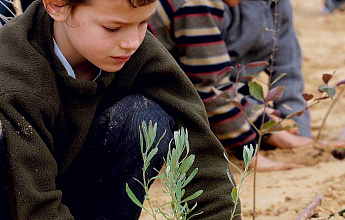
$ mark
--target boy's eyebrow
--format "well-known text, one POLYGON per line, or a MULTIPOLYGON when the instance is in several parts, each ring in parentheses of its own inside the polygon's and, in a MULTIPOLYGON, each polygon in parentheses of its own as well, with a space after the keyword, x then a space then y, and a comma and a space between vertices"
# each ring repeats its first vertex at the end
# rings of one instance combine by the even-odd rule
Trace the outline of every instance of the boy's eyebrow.
MULTIPOLYGON (((119 24, 128 24, 128 22, 122 21, 115 20, 111 21, 111 22, 119 24)), ((150 16, 142 21, 143 23, 143 21, 147 21, 151 19, 155 14, 155 10, 150 16)))

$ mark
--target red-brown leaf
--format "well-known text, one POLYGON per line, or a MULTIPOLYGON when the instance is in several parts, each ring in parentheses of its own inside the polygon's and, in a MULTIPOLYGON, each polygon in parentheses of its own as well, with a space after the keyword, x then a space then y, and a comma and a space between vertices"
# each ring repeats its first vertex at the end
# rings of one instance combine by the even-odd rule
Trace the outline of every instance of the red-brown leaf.
POLYGON ((269 90, 265 98, 266 103, 267 102, 270 101, 274 101, 280 99, 282 97, 284 90, 284 86, 279 86, 274 88, 270 90, 269 90))
POLYGON ((219 71, 220 72, 216 75, 220 76, 227 73, 231 72, 234 68, 235 67, 229 66, 227 67, 226 67, 219 71))
POLYGON ((247 80, 248 79, 252 79, 256 77, 254 76, 249 76, 251 75, 247 76, 241 77, 239 81, 247 80))
POLYGON ((250 63, 245 66, 246 68, 255 67, 260 67, 269 65, 270 64, 266 61, 257 61, 259 62, 254 62, 250 63))
POLYGON ((313 96, 314 95, 305 93, 301 95, 303 96, 303 98, 307 101, 311 100, 313 97, 313 96))
POLYGON ((274 110, 270 113, 273 115, 277 117, 280 117, 281 116, 281 112, 278 110, 274 110))
POLYGON ((325 84, 329 84, 328 83, 331 79, 333 76, 334 75, 328 74, 323 74, 322 79, 323 80, 325 84))

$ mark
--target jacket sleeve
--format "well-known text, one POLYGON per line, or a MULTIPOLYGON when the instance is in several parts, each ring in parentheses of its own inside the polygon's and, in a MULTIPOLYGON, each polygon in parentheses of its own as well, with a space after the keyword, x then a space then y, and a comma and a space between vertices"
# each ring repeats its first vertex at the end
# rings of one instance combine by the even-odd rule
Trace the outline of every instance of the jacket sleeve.
MULTIPOLYGON (((153 38, 146 38, 147 42, 142 45, 141 51, 147 51, 147 54, 151 54, 149 60, 140 70, 140 75, 133 84, 134 92, 139 93, 153 100, 166 110, 167 113, 174 117, 179 127, 183 127, 188 129, 190 145, 191 147, 190 153, 195 155, 196 159, 193 165, 194 168, 199 168, 198 173, 191 183, 186 187, 186 196, 190 195, 200 189, 204 191, 202 195, 195 201, 190 204, 190 208, 196 201, 198 204, 196 212, 203 211, 203 215, 192 217, 196 219, 210 220, 229 219, 234 205, 231 199, 231 193, 232 187, 226 175, 226 171, 229 167, 227 162, 223 156, 224 150, 222 146, 210 129, 208 125, 206 113, 204 109, 203 104, 192 84, 167 51, 153 38), (155 53, 149 53, 152 49, 155 53)), ((140 56, 140 59, 132 61, 136 63, 140 63, 144 56, 140 56)), ((237 205, 236 213, 240 214, 240 204, 237 205)), ((240 219, 239 215, 234 219, 240 219)))
POLYGON ((55 183, 55 179, 57 175, 57 164, 52 154, 53 146, 53 140, 48 128, 53 125, 53 119, 52 115, 56 115, 52 108, 40 98, 32 94, 21 91, 0 95, 0 119, 3 125, 10 169, 10 179, 8 184, 9 188, 10 207, 15 219, 25 220, 30 219, 74 219, 65 205, 61 204, 62 192, 56 189, 55 183))
MULTIPOLYGON (((283 104, 287 104, 296 112, 306 108, 306 102, 302 96, 304 88, 304 82, 301 65, 302 60, 301 51, 293 25, 292 8, 288 0, 283 1, 279 2, 278 7, 279 12, 278 21, 279 26, 278 27, 279 31, 277 33, 276 48, 278 48, 275 55, 273 80, 282 73, 288 73, 273 86, 285 86, 285 89, 282 98, 274 102, 274 107, 282 112, 282 115, 287 115, 291 112, 283 107, 283 104)), ((310 124, 310 118, 309 111, 299 117, 295 117, 294 119, 299 126, 299 134, 303 136, 311 137, 310 124)))

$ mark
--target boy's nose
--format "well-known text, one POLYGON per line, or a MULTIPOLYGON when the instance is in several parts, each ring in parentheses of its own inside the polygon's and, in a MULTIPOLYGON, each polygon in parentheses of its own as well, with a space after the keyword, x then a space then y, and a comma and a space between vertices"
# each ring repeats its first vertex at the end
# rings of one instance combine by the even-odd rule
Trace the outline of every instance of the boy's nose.
POLYGON ((131 31, 130 31, 123 41, 121 43, 121 47, 125 49, 127 49, 136 50, 140 45, 139 35, 138 30, 133 30, 131 31))

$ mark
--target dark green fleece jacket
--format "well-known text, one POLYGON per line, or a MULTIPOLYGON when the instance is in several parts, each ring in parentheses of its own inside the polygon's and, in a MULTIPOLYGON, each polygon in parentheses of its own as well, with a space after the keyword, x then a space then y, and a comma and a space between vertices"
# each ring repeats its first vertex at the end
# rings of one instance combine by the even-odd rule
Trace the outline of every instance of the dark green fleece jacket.
POLYGON ((168 53, 151 34, 147 33, 142 45, 120 71, 113 73, 105 73, 95 82, 84 82, 78 81, 69 76, 53 51, 52 21, 40 1, 36 1, 25 13, 7 24, 0 29, 0 119, 3 123, 9 160, 10 179, 7 183, 10 207, 15 219, 41 219, 74 219, 66 206, 61 203, 62 192, 56 189, 55 179, 67 170, 78 154, 86 138, 95 115, 129 94, 141 94, 161 105, 177 121, 178 125, 188 129, 190 139, 191 153, 197 157, 194 166, 199 168, 198 174, 186 189, 187 194, 202 188, 205 192, 198 198, 198 209, 205 213, 193 219, 212 219, 216 220, 229 219, 233 204, 230 197, 231 185, 226 175, 227 163, 223 156, 223 148, 209 128, 205 111, 203 105, 191 83, 168 53))

